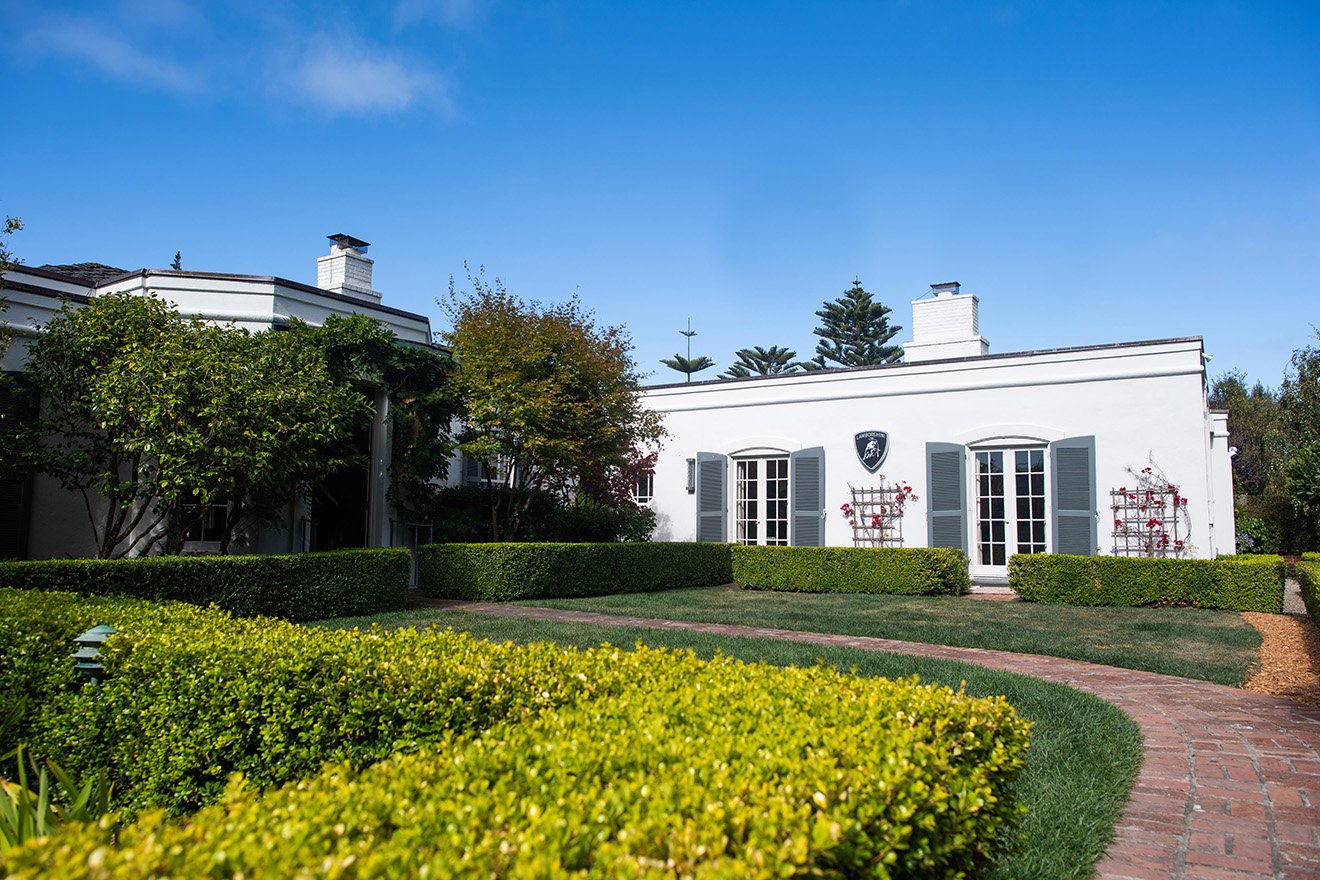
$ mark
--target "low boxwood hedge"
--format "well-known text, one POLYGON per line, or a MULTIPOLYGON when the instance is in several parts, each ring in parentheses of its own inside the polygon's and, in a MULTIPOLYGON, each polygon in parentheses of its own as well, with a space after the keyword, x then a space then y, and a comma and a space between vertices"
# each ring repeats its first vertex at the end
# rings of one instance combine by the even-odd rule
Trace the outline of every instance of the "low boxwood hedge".
POLYGON ((732 580, 728 544, 673 542, 582 543, 525 543, 455 544, 430 544, 419 548, 418 585, 423 594, 437 598, 501 601, 520 599, 577 597, 725 584, 732 580))
POLYGON ((357 767, 453 733, 480 729, 575 699, 585 691, 615 693, 623 684, 617 677, 570 658, 551 644, 512 653, 461 633, 404 629, 395 632, 319 630, 268 618, 235 618, 225 612, 190 605, 0 589, 0 704, 27 706, 21 734, 36 753, 82 773, 105 765, 115 785, 115 805, 130 811, 160 805, 178 813, 193 810, 218 798, 230 773, 242 772, 258 787, 288 783, 313 773, 326 761, 348 760, 357 767), (101 685, 81 687, 72 669, 70 638, 98 622, 118 629, 102 650, 106 676, 101 685))
POLYGON ((1301 556, 1301 560, 1311 562, 1320 562, 1320 552, 1309 551, 1303 553, 1301 556))
POLYGON ((1294 565, 1295 575, 1300 587, 1300 592, 1308 614, 1314 622, 1320 625, 1320 554, 1306 554, 1315 558, 1309 560, 1305 557, 1294 565))
MULTIPOLYGON (((378 653, 342 658, 370 684, 358 702, 376 702, 386 655, 399 662, 398 679, 412 677, 419 648, 437 670, 457 669, 524 708, 485 730, 452 726, 437 745, 362 768, 354 764, 332 765, 304 781, 263 793, 236 777, 221 803, 179 822, 150 811, 128 826, 75 825, 5 857, 10 878, 193 876, 477 877, 739 877, 826 876, 960 877, 984 871, 1021 813, 1012 785, 1024 764, 1029 727, 1002 698, 974 698, 940 687, 851 676, 826 668, 786 668, 648 649, 575 651, 544 646, 487 645, 450 634, 373 633, 341 636, 378 653), (577 699, 547 700, 539 695, 568 689, 577 699)), ((121 640, 107 689, 135 663, 163 665, 176 657, 156 653, 164 640, 144 635, 121 640)), ((305 748, 306 717, 271 715, 268 720, 290 727, 285 748, 305 748)), ((224 751, 226 738, 246 735, 217 725, 191 746, 224 751)), ((214 703, 218 714, 235 694, 192 689, 187 699, 214 703)), ((276 625, 263 662, 277 661, 290 628, 276 625)), ((287 687, 288 678, 267 684, 264 672, 240 690, 251 692, 287 687)), ((117 711, 163 716, 146 698, 133 707, 121 699, 117 711)), ((171 760, 164 750, 141 760, 171 760)), ((311 686, 306 702, 325 697, 311 686)))
POLYGON ((1286 565, 1279 556, 1227 556, 1212 560, 1139 558, 1104 556, 1075 556, 1056 554, 1017 554, 1009 559, 1009 584, 1025 601, 1096 606, 1189 606, 1215 609, 1277 613, 1282 612, 1286 565))
POLYGON ((178 557, 153 557, 106 560, 81 559, 30 561, 0 561, 0 587, 77 592, 86 595, 116 595, 150 599, 171 599, 202 605, 214 604, 240 615, 264 615, 304 621, 399 610, 406 606, 410 571, 409 551, 403 549, 358 549, 287 555, 178 557))
POLYGON ((891 548, 734 546, 732 550, 733 580, 738 586, 748 589, 802 592, 874 593, 907 595, 928 594, 961 595, 970 589, 967 560, 961 550, 948 548, 891 548))

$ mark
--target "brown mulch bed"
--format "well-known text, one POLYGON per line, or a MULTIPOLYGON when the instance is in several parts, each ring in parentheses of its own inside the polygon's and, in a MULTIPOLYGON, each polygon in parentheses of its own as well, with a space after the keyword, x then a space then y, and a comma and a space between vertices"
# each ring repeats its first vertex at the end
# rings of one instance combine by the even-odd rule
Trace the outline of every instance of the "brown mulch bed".
POLYGON ((1308 617, 1302 614, 1272 614, 1244 612, 1242 616, 1261 633, 1260 668, 1244 686, 1248 690, 1285 697, 1309 704, 1320 705, 1320 628, 1308 617))

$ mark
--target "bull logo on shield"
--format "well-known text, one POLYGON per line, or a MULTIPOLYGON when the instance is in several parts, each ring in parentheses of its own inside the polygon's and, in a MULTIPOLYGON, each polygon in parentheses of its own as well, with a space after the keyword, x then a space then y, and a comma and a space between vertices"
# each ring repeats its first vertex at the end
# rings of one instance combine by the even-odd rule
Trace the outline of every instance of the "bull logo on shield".
POLYGON ((857 433, 854 438, 856 451, 861 464, 871 473, 876 473, 883 463, 887 455, 888 449, 888 432, 871 430, 857 433))

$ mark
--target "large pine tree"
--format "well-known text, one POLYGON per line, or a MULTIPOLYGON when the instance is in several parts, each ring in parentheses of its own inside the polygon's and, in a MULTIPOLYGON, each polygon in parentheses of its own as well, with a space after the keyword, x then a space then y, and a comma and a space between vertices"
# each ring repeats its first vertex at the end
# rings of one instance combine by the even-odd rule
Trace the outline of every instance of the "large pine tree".
POLYGON ((890 309, 872 298, 871 294, 862 288, 859 280, 854 280, 854 286, 834 301, 824 303, 822 309, 814 313, 823 323, 813 332, 822 339, 817 343, 816 356, 809 364, 809 368, 823 368, 830 362, 842 366, 859 366, 884 364, 896 362, 902 358, 902 346, 887 344, 902 327, 888 323, 890 309))

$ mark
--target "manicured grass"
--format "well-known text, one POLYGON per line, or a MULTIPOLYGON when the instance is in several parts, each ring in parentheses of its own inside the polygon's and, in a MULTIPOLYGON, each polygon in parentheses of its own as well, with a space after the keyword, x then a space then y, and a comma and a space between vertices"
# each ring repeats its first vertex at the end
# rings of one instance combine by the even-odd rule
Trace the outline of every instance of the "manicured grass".
POLYGON ((520 604, 606 613, 875 637, 953 646, 984 648, 1069 658, 1238 686, 1251 676, 1261 641, 1259 633, 1237 613, 1186 608, 1085 607, 976 600, 955 597, 785 593, 750 591, 719 587, 576 599, 526 601, 520 604))
POLYGON ((1035 723, 1026 769, 1018 784, 1019 796, 1030 811, 1023 821, 1021 839, 990 877, 1055 879, 1090 878, 1095 862, 1108 843, 1141 762, 1141 742, 1137 726, 1120 711, 1102 700, 1063 686, 962 663, 848 649, 834 649, 763 639, 724 637, 697 633, 501 618, 434 610, 393 613, 371 618, 338 619, 321 625, 340 627, 381 622, 385 627, 438 625, 468 631, 491 640, 550 641, 584 648, 605 642, 625 646, 643 642, 648 645, 691 649, 703 657, 719 651, 749 661, 804 666, 822 662, 867 676, 901 677, 919 675, 923 681, 940 682, 976 695, 1005 694, 1020 713, 1035 723))

